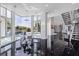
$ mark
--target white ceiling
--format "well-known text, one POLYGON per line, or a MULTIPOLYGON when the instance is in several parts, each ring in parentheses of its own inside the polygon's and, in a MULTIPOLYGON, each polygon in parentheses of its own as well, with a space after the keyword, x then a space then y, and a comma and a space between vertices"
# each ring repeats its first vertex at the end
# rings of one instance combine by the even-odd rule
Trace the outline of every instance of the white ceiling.
POLYGON ((43 12, 47 12, 51 15, 54 16, 68 11, 74 10, 79 8, 79 4, 77 3, 74 4, 70 3, 6 3, 1 5, 3 5, 3 6, 13 11, 15 10, 15 14, 16 12, 17 14, 22 16, 33 15, 39 14, 43 12), (16 5, 16 8, 14 10, 14 6, 16 5))

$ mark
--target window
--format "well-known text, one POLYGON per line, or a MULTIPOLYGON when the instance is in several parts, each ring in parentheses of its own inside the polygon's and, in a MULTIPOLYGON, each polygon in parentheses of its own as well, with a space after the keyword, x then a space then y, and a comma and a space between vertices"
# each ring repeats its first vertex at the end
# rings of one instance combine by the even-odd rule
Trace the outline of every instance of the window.
POLYGON ((19 34, 23 32, 31 32, 31 17, 26 17, 15 15, 15 23, 16 31, 15 29, 17 35, 18 34, 19 34))
POLYGON ((70 13, 68 12, 61 14, 64 21, 66 25, 70 25, 71 24, 71 20, 70 13))
POLYGON ((5 18, 2 18, 1 16, 1 37, 4 37, 5 35, 5 18))
POLYGON ((41 28, 40 30, 41 26, 40 28, 41 24, 40 18, 41 20, 40 16, 34 16, 34 20, 33 31, 36 32, 40 32, 41 28))
POLYGON ((7 10, 7 17, 10 18, 11 18, 11 11, 7 10))
POLYGON ((31 17, 22 17, 22 24, 25 28, 26 26, 26 32, 31 32, 31 17))
POLYGON ((15 15, 15 26, 20 26, 22 21, 21 22, 21 17, 17 15, 15 15))
POLYGON ((15 33, 16 35, 21 33, 21 32, 20 29, 21 31, 20 25, 21 27, 21 21, 22 23, 21 18, 21 17, 17 15, 15 15, 15 33))
POLYGON ((4 37, 5 35, 5 22, 6 16, 5 18, 6 13, 5 15, 6 12, 6 9, 2 7, 1 8, 1 37, 4 37))
POLYGON ((6 9, 2 7, 1 8, 1 16, 6 16, 6 15, 5 12, 6 14, 6 9))
POLYGON ((1 9, 1 15, 0 13, 1 18, 0 19, 1 23, 0 27, 1 31, 1 45, 4 45, 11 42, 11 11, 8 10, 2 7, 0 7, 1 9))
POLYGON ((6 25, 6 32, 7 30, 6 35, 9 36, 11 35, 11 23, 12 25, 11 20, 11 11, 7 10, 7 14, 6 25))
POLYGON ((2 36, 7 36, 11 35, 11 11, 8 10, 2 7, 1 8, 1 36, 4 37, 2 36))

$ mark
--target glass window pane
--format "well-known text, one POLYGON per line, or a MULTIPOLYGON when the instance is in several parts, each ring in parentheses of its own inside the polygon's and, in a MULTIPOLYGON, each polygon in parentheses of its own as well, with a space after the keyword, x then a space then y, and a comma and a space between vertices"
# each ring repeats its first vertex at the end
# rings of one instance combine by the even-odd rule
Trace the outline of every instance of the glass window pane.
POLYGON ((30 34, 31 30, 31 17, 22 17, 21 21, 22 19, 22 25, 25 29, 22 31, 29 32, 30 34))
POLYGON ((24 26, 28 28, 28 27, 31 28, 31 17, 23 17, 21 18, 22 22, 22 26, 24 26))
POLYGON ((11 18, 11 11, 7 10, 7 17, 10 18, 11 18))
MULTIPOLYGON (((21 16, 15 15, 15 34, 16 36, 19 36, 18 34, 20 34, 23 33, 21 32, 22 28, 21 28, 21 23, 23 22, 21 21, 21 16)), ((17 37, 16 37, 16 40, 17 40, 17 37)), ((20 36, 21 37, 21 36, 20 36)))
POLYGON ((6 26, 7 32, 7 36, 11 36, 11 23, 12 25, 11 20, 11 11, 7 10, 7 15, 6 26))
POLYGON ((1 36, 5 36, 5 19, 1 17, 1 36))
POLYGON ((16 30, 15 28, 16 34, 16 35, 24 32, 29 32, 30 34, 31 30, 31 17, 23 17, 16 15, 15 16, 15 24, 16 30))
POLYGON ((34 19, 34 23, 33 27, 34 25, 33 30, 35 32, 40 32, 41 28, 40 30, 41 26, 40 28, 41 24, 40 18, 41 20, 40 16, 35 16, 34 19))
POLYGON ((6 15, 5 12, 6 14, 6 9, 2 7, 1 8, 1 16, 5 16, 6 15))
POLYGON ((1 46, 5 45, 11 42, 11 12, 10 11, 6 11, 8 10, 2 7, 1 8, 1 19, 0 17, 1 23, 1 46), (9 36, 7 38, 7 36, 9 32, 9 36), (5 14, 6 13, 8 14, 5 14), (6 16, 7 16, 7 17, 6 18, 6 16), (7 31, 6 32, 6 30, 7 30, 7 31))
POLYGON ((1 46, 5 45, 11 42, 11 37, 5 37, 1 39, 1 46))
POLYGON ((21 26, 22 20, 21 22, 21 17, 17 15, 15 15, 15 26, 21 26))
POLYGON ((33 27, 34 25, 33 30, 35 32, 37 32, 37 18, 38 17, 34 16, 34 23, 33 27))
POLYGON ((38 29, 38 32, 42 31, 41 30, 41 18, 42 17, 38 16, 38 27, 37 25, 38 29))

